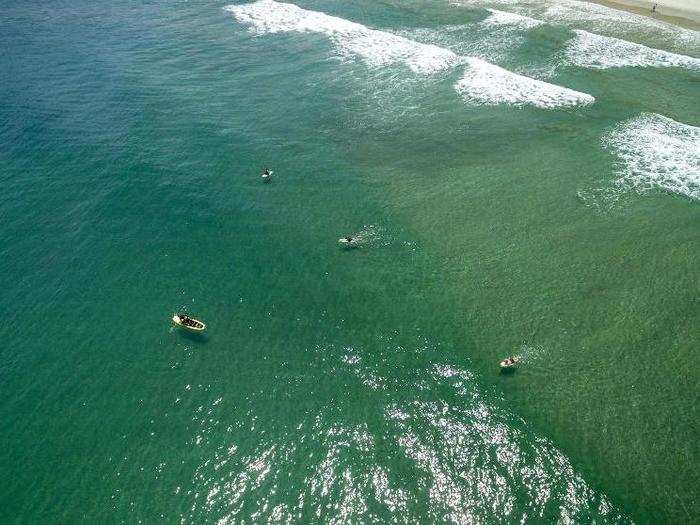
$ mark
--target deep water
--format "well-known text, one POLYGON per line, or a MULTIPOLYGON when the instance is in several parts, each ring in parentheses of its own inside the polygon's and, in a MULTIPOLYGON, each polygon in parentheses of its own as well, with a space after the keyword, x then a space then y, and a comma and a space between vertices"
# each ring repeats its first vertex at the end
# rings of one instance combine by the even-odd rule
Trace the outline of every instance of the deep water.
POLYGON ((2 523, 150 522, 220 523, 688 523, 700 521, 699 378, 694 360, 700 347, 700 37, 698 33, 594 5, 573 2, 301 1, 293 6, 269 2, 226 10, 227 2, 7 2, 0 6, 0 346, 0 466, 5 480, 0 496, 2 523), (206 336, 183 333, 169 323, 175 311, 185 311, 208 324, 206 336), (524 358, 516 372, 500 374, 498 362, 511 354, 524 358), (348 233, 360 235, 360 247, 344 251, 336 241, 348 233), (576 29, 610 38, 601 46, 576 29), (260 170, 274 168, 274 180, 263 185, 260 170))

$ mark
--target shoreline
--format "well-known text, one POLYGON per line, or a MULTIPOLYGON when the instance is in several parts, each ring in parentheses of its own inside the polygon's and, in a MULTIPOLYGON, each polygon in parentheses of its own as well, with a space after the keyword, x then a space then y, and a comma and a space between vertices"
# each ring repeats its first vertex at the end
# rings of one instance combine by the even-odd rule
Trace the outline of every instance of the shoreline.
POLYGON ((585 0, 591 3, 594 3, 644 16, 696 31, 700 30, 700 9, 685 8, 678 6, 683 0, 661 0, 657 1, 649 0, 585 0), (657 5, 656 12, 651 11, 653 4, 657 5))

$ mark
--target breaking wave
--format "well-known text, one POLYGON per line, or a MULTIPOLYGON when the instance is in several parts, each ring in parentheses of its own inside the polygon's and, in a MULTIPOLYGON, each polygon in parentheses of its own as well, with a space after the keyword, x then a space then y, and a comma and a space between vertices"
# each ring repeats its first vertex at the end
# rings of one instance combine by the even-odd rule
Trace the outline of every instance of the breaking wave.
POLYGON ((620 185, 630 185, 639 190, 658 188, 700 201, 700 128, 681 123, 657 114, 643 114, 637 117, 622 123, 603 137, 603 146, 613 151, 619 162, 618 172, 620 185))
MULTIPOLYGON (((641 35, 674 47, 690 48, 700 53, 700 32, 685 28, 649 17, 590 2, 575 0, 463 0, 451 3, 452 6, 473 8, 498 6, 526 17, 548 23, 561 25, 573 29, 582 28, 616 36, 627 36, 634 38, 641 35)), ((508 17, 503 17, 504 23, 508 17)))
POLYGON ((568 46, 566 52, 568 59, 572 64, 582 67, 597 69, 604 69, 618 67, 683 67, 691 69, 700 69, 700 59, 651 48, 643 45, 611 37, 598 35, 582 30, 575 30, 575 37, 568 46))
POLYGON ((544 22, 530 17, 509 12, 502 11, 489 8, 490 15, 480 23, 486 27, 497 27, 504 26, 515 27, 524 30, 530 29, 544 24, 544 22))
POLYGON ((546 21, 560 23, 570 27, 583 25, 587 28, 593 28, 598 31, 610 33, 636 35, 643 33, 655 38, 661 38, 669 43, 685 46, 689 45, 694 47, 700 45, 700 33, 645 16, 593 3, 576 0, 558 0, 554 2, 545 2, 546 8, 540 16, 546 21))
POLYGON ((455 85, 455 89, 468 101, 481 104, 490 105, 505 103, 517 106, 522 106, 527 104, 542 108, 550 108, 566 106, 587 105, 593 103, 595 99, 591 95, 520 75, 476 58, 470 58, 464 76, 455 85))
MULTIPOLYGON (((371 67, 382 67, 398 63, 406 64, 414 73, 429 75, 447 70, 465 63, 468 68, 462 78, 454 87, 468 102, 487 104, 512 104, 519 106, 530 104, 542 108, 592 104, 595 98, 589 95, 513 73, 477 58, 461 56, 448 49, 430 44, 422 43, 397 35, 383 31, 371 29, 363 25, 319 12, 302 9, 296 5, 268 0, 260 0, 254 3, 228 6, 224 8, 240 22, 249 25, 253 34, 263 34, 285 32, 311 32, 324 34, 330 39, 342 58, 359 57, 371 67)), ((502 21, 506 13, 496 14, 502 21)))
POLYGON ((259 34, 286 32, 309 32, 320 33, 328 36, 343 57, 359 56, 371 67, 381 67, 400 62, 405 63, 413 72, 421 74, 431 74, 451 68, 460 62, 459 56, 449 50, 433 45, 420 43, 383 31, 371 29, 363 25, 319 12, 303 9, 293 4, 282 3, 271 0, 261 0, 255 3, 229 6, 225 8, 241 23, 250 24, 252 33, 259 34))

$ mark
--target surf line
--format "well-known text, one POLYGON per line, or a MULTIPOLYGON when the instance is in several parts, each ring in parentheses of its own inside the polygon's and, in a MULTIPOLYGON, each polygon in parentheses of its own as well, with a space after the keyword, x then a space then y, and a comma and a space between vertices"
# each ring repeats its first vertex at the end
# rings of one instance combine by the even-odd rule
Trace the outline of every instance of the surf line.
POLYGON ((491 105, 506 104, 517 106, 530 105, 546 109, 570 106, 589 105, 596 100, 591 95, 515 73, 475 57, 460 56, 450 50, 434 45, 421 43, 384 31, 373 29, 358 23, 316 11, 303 9, 293 4, 267 0, 260 0, 251 4, 231 5, 224 7, 238 22, 249 26, 250 34, 262 35, 288 32, 319 33, 328 37, 342 59, 358 57, 371 67, 384 67, 400 63, 405 65, 416 74, 431 75, 463 65, 467 67, 464 75, 453 87, 467 103, 479 105, 491 105))

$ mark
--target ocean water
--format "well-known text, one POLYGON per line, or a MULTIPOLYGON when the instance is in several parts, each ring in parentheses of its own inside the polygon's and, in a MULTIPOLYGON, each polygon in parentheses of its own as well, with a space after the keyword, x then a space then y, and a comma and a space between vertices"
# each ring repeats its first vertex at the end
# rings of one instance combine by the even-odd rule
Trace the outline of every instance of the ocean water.
POLYGON ((700 33, 660 21, 575 1, 275 1, 7 2, 0 5, 0 319, 1 522, 10 523, 690 523, 700 521, 699 374, 695 362, 700 341, 700 33), (170 326, 175 311, 186 311, 209 324, 206 336, 189 335, 170 326), (519 354, 523 363, 513 374, 499 374, 498 361, 519 354), (354 232, 362 239, 357 249, 342 250, 336 239, 354 232), (258 174, 265 165, 275 170, 273 182, 263 185, 258 174))

